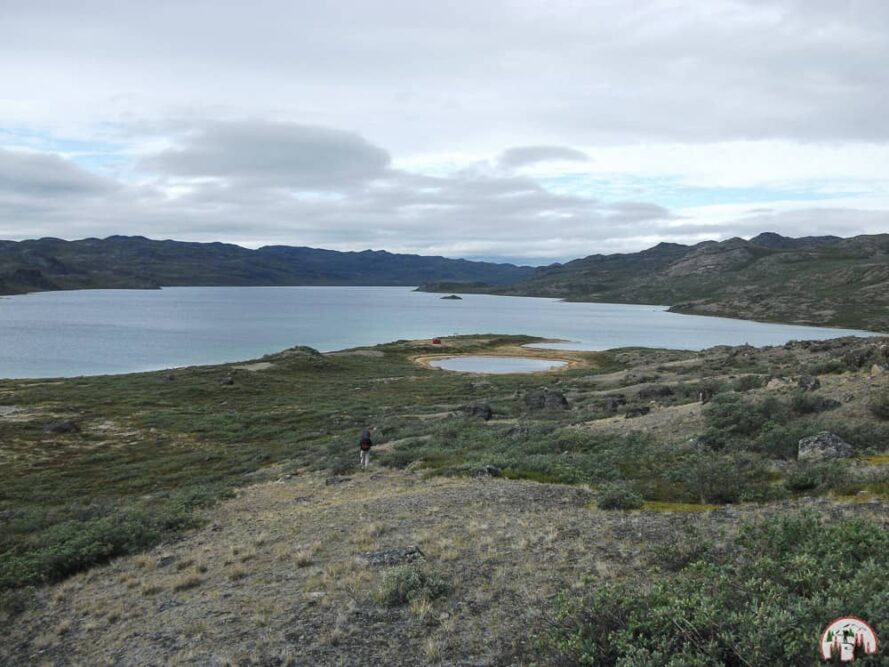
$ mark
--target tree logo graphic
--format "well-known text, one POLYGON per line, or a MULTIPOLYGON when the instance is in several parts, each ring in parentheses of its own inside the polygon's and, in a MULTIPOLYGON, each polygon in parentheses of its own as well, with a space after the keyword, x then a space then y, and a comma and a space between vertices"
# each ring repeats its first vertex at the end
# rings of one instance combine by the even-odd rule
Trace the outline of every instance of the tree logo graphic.
POLYGON ((855 617, 848 616, 836 619, 826 626, 821 636, 820 647, 821 657, 826 660, 839 658, 840 662, 850 662, 865 655, 874 654, 878 651, 878 643, 877 636, 873 628, 865 621, 855 617))

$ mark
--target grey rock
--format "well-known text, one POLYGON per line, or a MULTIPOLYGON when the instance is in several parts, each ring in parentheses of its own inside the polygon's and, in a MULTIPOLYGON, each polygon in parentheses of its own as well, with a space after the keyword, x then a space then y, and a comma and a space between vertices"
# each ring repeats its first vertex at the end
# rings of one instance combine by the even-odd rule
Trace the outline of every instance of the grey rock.
POLYGON ((613 414, 617 412, 619 407, 626 404, 626 399, 624 394, 615 394, 613 395, 606 395, 602 400, 602 407, 606 413, 613 414))
POLYGON ((835 434, 825 431, 803 438, 798 442, 798 460, 814 462, 832 459, 851 457, 854 451, 851 445, 835 434))
POLYGON ((234 385, 234 379, 232 375, 226 375, 220 380, 220 384, 224 386, 229 386, 234 385))
POLYGON ((417 545, 400 548, 396 548, 378 551, 361 553, 357 556, 359 560, 370 566, 391 566, 414 562, 425 559, 425 555, 417 545))
POLYGON ((485 404, 469 404, 462 407, 458 410, 467 417, 478 417, 486 421, 491 419, 493 415, 491 408, 485 404))
POLYGON ((351 481, 351 477, 339 476, 330 477, 326 478, 325 483, 326 486, 330 486, 345 483, 351 481))
POLYGON ((50 422, 43 425, 43 432, 47 434, 53 434, 57 435, 62 434, 68 434, 79 433, 81 429, 76 422, 69 420, 60 420, 62 421, 50 422))
POLYGON ((502 473, 501 469, 496 466, 488 464, 481 467, 473 471, 472 475, 477 478, 496 477, 500 477, 502 473))
POLYGON ((821 387, 820 382, 817 377, 810 375, 804 375, 799 378, 798 382, 798 386, 805 391, 813 391, 821 387))
POLYGON ((162 568, 166 567, 172 564, 176 560, 176 556, 171 554, 165 554, 160 556, 157 562, 157 567, 162 568))
POLYGON ((545 388, 543 389, 530 392, 526 395, 525 400, 527 407, 531 410, 569 410, 570 406, 565 396, 561 392, 545 388))
POLYGON ((645 415, 650 413, 650 407, 646 406, 639 406, 630 408, 626 411, 624 415, 625 419, 633 418, 645 415))

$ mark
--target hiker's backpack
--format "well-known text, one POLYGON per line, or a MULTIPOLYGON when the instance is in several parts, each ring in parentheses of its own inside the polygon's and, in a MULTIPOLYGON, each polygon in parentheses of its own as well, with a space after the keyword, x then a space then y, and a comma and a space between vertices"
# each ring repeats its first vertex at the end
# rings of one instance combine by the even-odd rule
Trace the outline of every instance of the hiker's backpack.
POLYGON ((361 436, 360 441, 360 446, 361 450, 367 451, 372 447, 372 443, 369 431, 364 431, 361 436))

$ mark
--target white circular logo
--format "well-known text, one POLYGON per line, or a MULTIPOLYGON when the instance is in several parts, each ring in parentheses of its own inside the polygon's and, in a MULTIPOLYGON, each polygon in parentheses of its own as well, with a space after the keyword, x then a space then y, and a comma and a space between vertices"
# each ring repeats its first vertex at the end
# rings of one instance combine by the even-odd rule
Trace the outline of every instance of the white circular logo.
POLYGON ((842 617, 833 621, 826 627, 821 636, 820 649, 822 658, 826 660, 839 658, 841 662, 850 662, 859 656, 876 653, 878 649, 878 642, 876 634, 872 627, 864 620, 854 617, 842 617))

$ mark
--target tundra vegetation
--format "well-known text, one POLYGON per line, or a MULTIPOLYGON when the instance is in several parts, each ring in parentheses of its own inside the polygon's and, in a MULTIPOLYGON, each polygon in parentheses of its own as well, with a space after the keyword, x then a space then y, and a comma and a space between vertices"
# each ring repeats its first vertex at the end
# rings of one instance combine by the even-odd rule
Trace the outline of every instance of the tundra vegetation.
POLYGON ((396 664, 473 661, 483 664, 812 664, 820 628, 835 616, 854 612, 888 635, 886 506, 889 494, 889 415, 887 409, 889 338, 851 338, 767 348, 719 347, 697 352, 629 348, 593 353, 528 350, 529 337, 485 335, 444 339, 441 346, 411 340, 329 354, 299 347, 265 357, 256 365, 232 364, 117 376, 0 381, 0 612, 9 631, 0 643, 2 664, 105 659, 127 665, 153 654, 170 663, 328 664, 341 655, 396 664), (522 354, 571 360, 566 370, 541 374, 478 376, 431 369, 416 360, 463 353, 522 354), (360 555, 415 545, 422 556, 418 562, 357 565, 360 555), (370 426, 375 442, 371 472, 359 472, 356 436, 370 426), (799 440, 826 433, 850 449, 813 450, 800 460, 799 440), (239 623, 240 635, 206 619, 208 611, 239 623))

